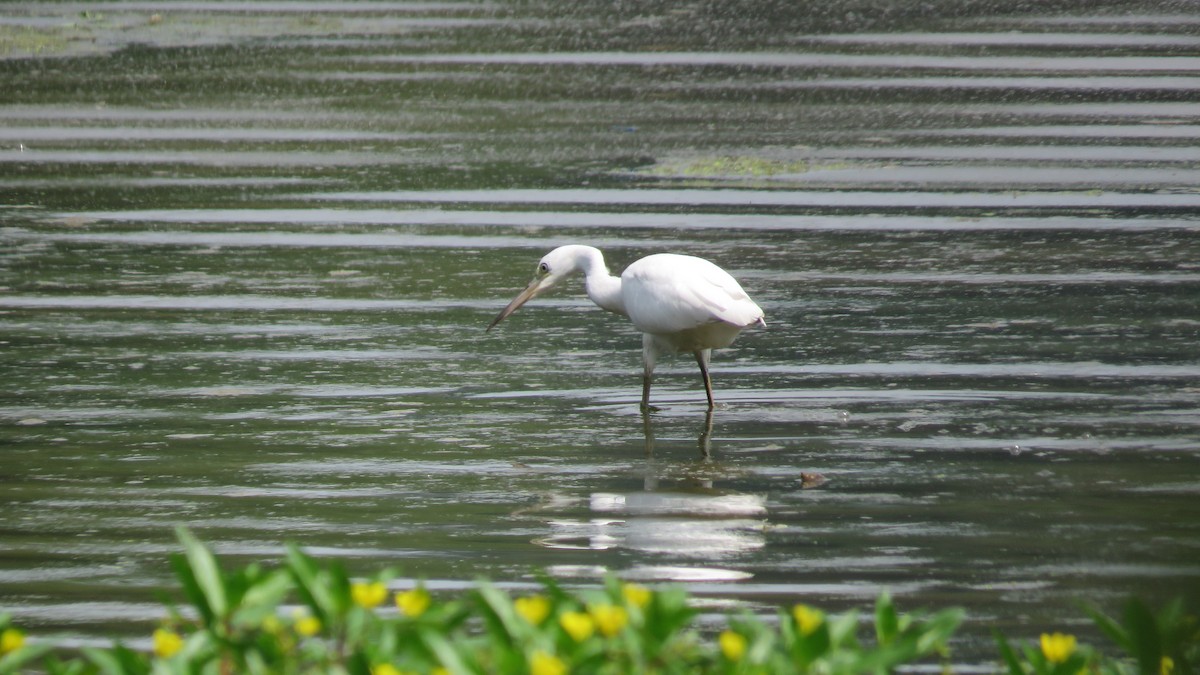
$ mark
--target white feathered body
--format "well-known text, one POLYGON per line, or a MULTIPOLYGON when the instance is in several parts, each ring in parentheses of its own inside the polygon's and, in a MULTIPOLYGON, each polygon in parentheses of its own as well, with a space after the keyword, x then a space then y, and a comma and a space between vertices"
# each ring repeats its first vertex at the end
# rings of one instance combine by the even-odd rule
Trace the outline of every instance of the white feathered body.
POLYGON ((763 310, 753 302, 735 279, 715 264, 697 257, 674 254, 656 254, 640 259, 629 266, 621 275, 621 292, 626 313, 638 330, 655 337, 662 347, 668 347, 670 351, 694 351, 728 346, 742 329, 763 321, 763 310))

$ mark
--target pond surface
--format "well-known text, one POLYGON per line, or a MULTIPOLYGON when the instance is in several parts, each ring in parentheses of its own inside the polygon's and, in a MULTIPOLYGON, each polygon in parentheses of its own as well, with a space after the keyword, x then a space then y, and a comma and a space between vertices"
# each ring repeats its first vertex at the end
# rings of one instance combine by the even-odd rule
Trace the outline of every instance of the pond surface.
POLYGON ((802 600, 836 610, 868 606, 887 587, 904 608, 966 606, 970 616, 954 657, 963 665, 993 660, 992 626, 1019 638, 1062 629, 1093 638, 1076 600, 1115 610, 1127 596, 1197 598, 1200 562, 1200 18, 1153 2, 1057 3, 1057 9, 950 14, 951 3, 859 2, 823 8, 777 3, 752 11, 718 4, 498 3, 6 3, 0 16, 0 346, 0 604, 34 635, 88 642, 143 635, 160 618, 175 525, 187 525, 234 562, 276 559, 290 540, 365 573, 391 564, 439 589, 463 588, 479 576, 524 585, 540 570, 583 585, 608 572, 647 582, 683 582, 713 609, 763 611, 802 600), (766 311, 767 325, 713 356, 717 411, 706 420, 703 389, 690 357, 660 365, 650 418, 640 415, 640 337, 625 320, 594 308, 577 282, 531 303, 489 334, 483 328, 528 281, 541 254, 565 242, 600 246, 615 271, 647 253, 675 251, 708 257, 733 273, 766 311))

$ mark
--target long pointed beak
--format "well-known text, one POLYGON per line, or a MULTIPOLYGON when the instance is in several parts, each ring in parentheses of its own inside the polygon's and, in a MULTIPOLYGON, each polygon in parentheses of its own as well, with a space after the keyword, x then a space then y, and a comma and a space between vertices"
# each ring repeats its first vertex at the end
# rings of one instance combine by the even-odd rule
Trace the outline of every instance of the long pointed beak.
POLYGON ((543 283, 545 277, 541 277, 533 280, 526 289, 525 289, 504 308, 488 326, 485 332, 489 331, 531 299, 537 296, 545 287, 543 283))

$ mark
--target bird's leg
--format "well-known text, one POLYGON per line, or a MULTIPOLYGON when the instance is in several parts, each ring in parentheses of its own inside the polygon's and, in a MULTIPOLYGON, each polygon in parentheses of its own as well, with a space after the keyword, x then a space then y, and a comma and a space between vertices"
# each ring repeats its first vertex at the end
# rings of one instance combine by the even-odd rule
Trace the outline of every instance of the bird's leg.
POLYGON ((711 349, 706 349, 702 350, 696 350, 694 353, 703 378, 708 404, 708 410, 712 411, 715 407, 712 388, 711 378, 708 369, 708 364, 711 354, 711 349))
POLYGON ((649 405, 649 398, 651 386, 651 373, 648 371, 644 371, 643 378, 643 390, 640 408, 643 414, 653 411, 655 408, 649 405))
POLYGON ((644 367, 643 376, 643 391, 640 409, 644 413, 652 412, 658 410, 656 407, 650 405, 649 400, 653 371, 656 364, 657 348, 653 338, 650 334, 643 334, 643 363, 644 367))

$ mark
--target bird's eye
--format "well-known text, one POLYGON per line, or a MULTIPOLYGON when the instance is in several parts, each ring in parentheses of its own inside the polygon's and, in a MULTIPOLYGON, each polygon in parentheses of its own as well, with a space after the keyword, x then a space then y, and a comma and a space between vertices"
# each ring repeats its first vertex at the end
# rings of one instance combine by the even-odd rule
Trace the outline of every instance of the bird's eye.
POLYGON ((545 262, 541 262, 538 267, 538 272, 541 274, 545 274, 549 273, 549 266, 545 262))

